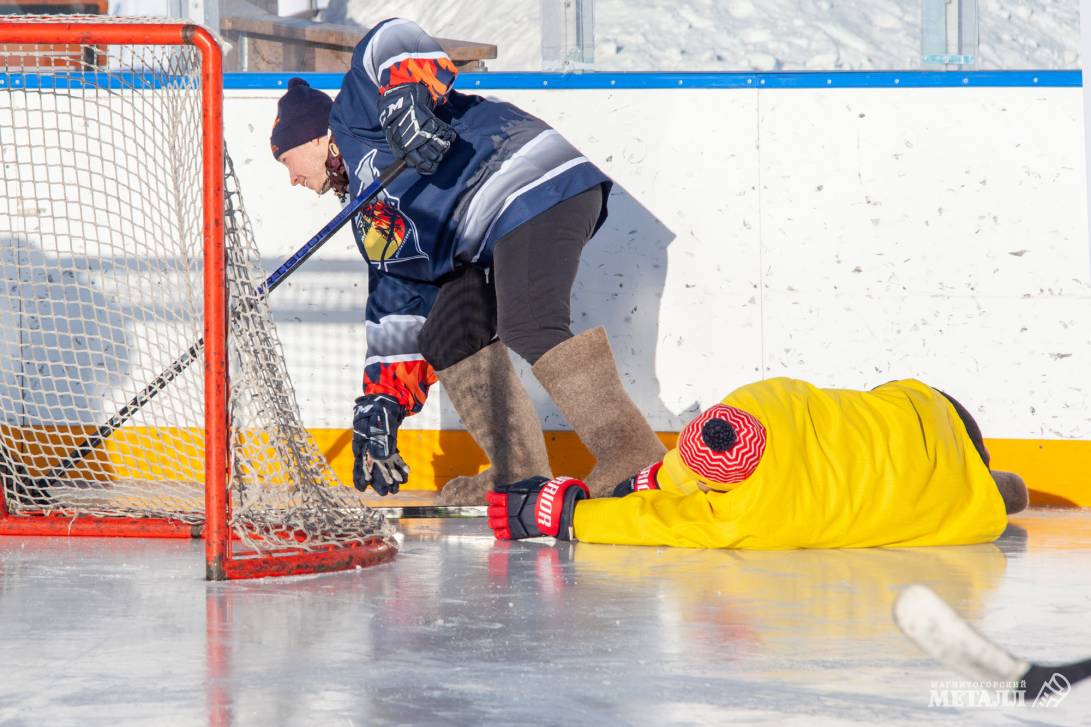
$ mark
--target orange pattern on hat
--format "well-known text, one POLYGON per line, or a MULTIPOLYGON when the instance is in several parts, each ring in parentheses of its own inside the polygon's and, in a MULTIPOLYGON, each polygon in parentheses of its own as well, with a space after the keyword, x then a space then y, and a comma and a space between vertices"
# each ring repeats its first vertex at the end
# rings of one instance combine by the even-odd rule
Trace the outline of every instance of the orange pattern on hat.
POLYGON ((766 429, 758 419, 743 410, 722 404, 716 404, 689 423, 679 435, 678 450, 684 464, 701 478, 714 483, 730 484, 739 482, 750 476, 756 469, 764 452, 767 438, 766 429), (729 423, 737 435, 737 442, 727 451, 719 452, 712 450, 705 442, 702 436, 703 426, 713 419, 720 419, 729 423))

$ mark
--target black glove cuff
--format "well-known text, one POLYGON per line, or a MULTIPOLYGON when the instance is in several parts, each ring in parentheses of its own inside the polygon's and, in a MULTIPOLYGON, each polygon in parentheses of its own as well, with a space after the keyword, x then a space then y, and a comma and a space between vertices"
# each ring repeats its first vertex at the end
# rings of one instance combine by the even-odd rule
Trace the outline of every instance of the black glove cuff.
POLYGON ((385 394, 365 394, 356 398, 354 404, 354 412, 361 406, 368 403, 374 404, 382 407, 386 413, 389 420, 395 428, 406 418, 406 410, 404 406, 393 397, 385 394))
POLYGON ((613 491, 611 496, 616 498, 626 496, 634 491, 634 484, 636 476, 633 476, 616 486, 613 491))
POLYGON ((425 85, 418 82, 419 83, 405 84, 390 90, 396 90, 405 88, 409 98, 414 106, 426 108, 430 111, 434 111, 436 107, 436 103, 431 93, 425 85))
POLYGON ((574 516, 576 503, 580 500, 587 499, 587 495, 582 488, 572 487, 566 492, 564 503, 561 514, 561 521, 558 533, 556 537, 558 540, 571 541, 577 541, 574 532, 574 516))

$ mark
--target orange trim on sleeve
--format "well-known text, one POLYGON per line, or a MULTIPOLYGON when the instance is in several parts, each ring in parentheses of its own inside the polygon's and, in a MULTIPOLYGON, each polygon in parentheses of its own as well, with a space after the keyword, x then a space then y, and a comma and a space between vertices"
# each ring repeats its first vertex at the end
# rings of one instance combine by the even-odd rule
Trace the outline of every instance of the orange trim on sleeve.
POLYGON ((364 373, 364 394, 383 394, 393 397, 406 408, 407 416, 419 412, 426 400, 429 387, 437 381, 434 370, 425 360, 417 360, 369 366, 364 373), (378 368, 378 376, 374 377, 376 368, 378 368))
POLYGON ((394 87, 414 83, 423 84, 428 90, 434 101, 438 104, 442 102, 451 88, 458 73, 454 63, 446 57, 436 59, 409 58, 394 64, 387 70, 389 82, 379 88, 381 94, 394 87))

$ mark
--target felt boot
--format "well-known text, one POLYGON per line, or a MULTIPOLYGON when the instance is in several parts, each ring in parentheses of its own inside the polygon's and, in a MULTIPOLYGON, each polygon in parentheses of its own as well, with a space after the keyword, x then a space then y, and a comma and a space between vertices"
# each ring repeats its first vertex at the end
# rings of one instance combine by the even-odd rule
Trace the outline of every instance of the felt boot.
POLYGON ((454 478, 445 484, 437 500, 438 504, 456 506, 485 504, 485 493, 495 485, 512 483, 534 476, 551 476, 544 438, 537 412, 512 366, 507 349, 501 342, 495 342, 454 365, 436 373, 454 407, 473 438, 489 457, 490 467, 479 474, 454 478))
POLYGON ((646 466, 662 459, 667 451, 623 387, 605 330, 600 327, 582 333, 556 346, 544 354, 533 366, 533 372, 597 461, 586 481, 593 497, 610 496, 617 484, 636 474, 646 466))
POLYGON ((1027 486, 1020 476, 1011 472, 992 470, 991 473, 1004 502, 1007 514, 1014 514, 1026 509, 1029 503, 1029 494, 1027 486))

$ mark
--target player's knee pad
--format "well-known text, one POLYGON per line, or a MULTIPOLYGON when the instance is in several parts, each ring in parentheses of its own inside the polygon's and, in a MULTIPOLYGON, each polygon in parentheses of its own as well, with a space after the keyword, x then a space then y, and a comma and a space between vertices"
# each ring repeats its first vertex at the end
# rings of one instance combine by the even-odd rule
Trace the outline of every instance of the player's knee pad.
POLYGON ((472 311, 466 319, 444 322, 430 318, 422 328, 418 336, 418 349, 435 370, 443 370, 458 363, 486 347, 495 338, 495 332, 492 326, 481 320, 475 320, 472 311))
POLYGON ((526 361, 532 365, 548 351, 572 337, 571 329, 567 327, 519 326, 505 325, 501 324, 498 331, 499 338, 506 346, 526 361))
POLYGON ((442 370, 454 365, 484 348, 496 337, 496 307, 495 292, 484 271, 473 267, 464 270, 443 285, 430 314, 418 334, 418 349, 435 370, 442 370))

